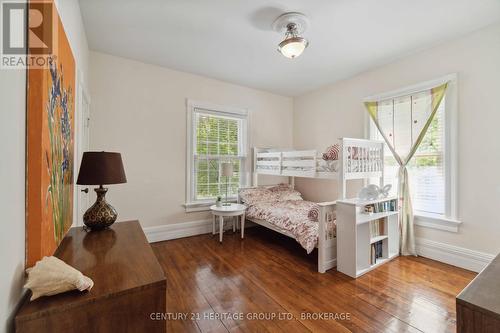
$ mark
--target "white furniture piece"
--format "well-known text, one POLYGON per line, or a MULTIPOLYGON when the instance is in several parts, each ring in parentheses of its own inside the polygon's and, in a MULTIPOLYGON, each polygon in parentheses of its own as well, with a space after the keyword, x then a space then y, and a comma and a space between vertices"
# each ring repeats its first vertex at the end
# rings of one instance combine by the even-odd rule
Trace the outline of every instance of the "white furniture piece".
MULTIPOLYGON (((380 141, 352 138, 340 138, 338 163, 336 171, 327 172, 319 171, 318 167, 321 158, 316 150, 303 150, 260 148, 254 148, 253 173, 253 186, 258 187, 258 175, 286 176, 290 178, 290 182, 293 188, 295 177, 334 179, 338 180, 338 192, 340 199, 346 199, 346 184, 348 180, 379 178, 380 187, 384 185, 384 143, 380 141)), ((336 208, 336 201, 317 203, 320 207, 318 243, 318 272, 323 273, 336 266, 337 261, 337 239, 327 233, 327 221, 334 216, 336 208)), ((267 221, 255 219, 249 219, 250 221, 290 237, 295 238, 291 234, 276 227, 267 221)))
POLYGON ((383 182, 384 166, 384 144, 382 141, 353 138, 339 138, 339 154, 335 170, 325 171, 320 167, 322 160, 321 154, 314 150, 273 149, 271 148, 254 148, 254 169, 253 186, 257 186, 259 175, 275 175, 291 177, 292 185, 294 182, 294 177, 317 178, 326 179, 338 179, 339 198, 346 198, 346 180, 374 178, 379 178, 381 188, 384 184, 383 182))
MULTIPOLYGON (((238 203, 238 204, 223 205, 221 206, 213 205, 209 207, 213 215, 213 228, 212 232, 213 236, 216 232, 215 233, 216 216, 219 220, 219 241, 222 243, 224 227, 224 217, 236 217, 236 223, 239 216, 241 216, 241 238, 244 239, 245 216, 246 206, 238 203)), ((236 227, 234 218, 233 221, 233 232, 235 232, 236 227)))
POLYGON ((398 256, 399 250, 399 232, 397 204, 397 197, 386 198, 368 201, 359 199, 346 199, 337 201, 337 270, 354 278, 358 277, 383 264, 398 256), (373 262, 371 258, 372 245, 381 241, 382 252, 382 256, 373 262), (380 212, 375 212, 368 214, 364 212, 366 206, 375 206, 373 205, 385 206, 389 208, 383 209, 379 209, 380 212), (375 236, 372 232, 374 228, 369 225, 378 221, 384 221, 378 223, 383 225, 375 236))

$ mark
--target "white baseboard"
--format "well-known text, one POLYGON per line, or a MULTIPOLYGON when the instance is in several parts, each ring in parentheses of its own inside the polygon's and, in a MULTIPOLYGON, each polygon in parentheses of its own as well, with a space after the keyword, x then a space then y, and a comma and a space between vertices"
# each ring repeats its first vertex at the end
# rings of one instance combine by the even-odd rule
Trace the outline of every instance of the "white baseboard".
POLYGON ((212 219, 203 220, 170 224, 160 226, 148 227, 143 228, 145 234, 149 242, 151 243, 168 240, 186 237, 204 234, 212 232, 212 219))
POLYGON ((337 266, 337 259, 336 258, 334 259, 327 260, 324 264, 325 268, 325 270, 329 270, 330 269, 337 266))
POLYGON ((494 259, 494 255, 469 249, 421 238, 416 238, 416 244, 417 254, 421 256, 442 262, 473 271, 478 272, 484 268, 494 259))
MULTIPOLYGON (((212 219, 208 219, 206 220, 190 221, 151 227, 144 227, 143 230, 149 242, 151 243, 175 239, 211 233, 212 231, 212 219)), ((255 225, 251 222, 246 220, 245 229, 246 229, 255 225)), ((228 223, 224 225, 225 230, 231 229, 232 225, 228 223)))

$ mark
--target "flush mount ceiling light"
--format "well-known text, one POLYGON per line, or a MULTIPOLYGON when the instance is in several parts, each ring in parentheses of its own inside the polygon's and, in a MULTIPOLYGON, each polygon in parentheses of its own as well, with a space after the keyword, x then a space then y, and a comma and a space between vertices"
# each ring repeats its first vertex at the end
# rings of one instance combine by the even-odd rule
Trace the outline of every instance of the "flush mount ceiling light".
POLYGON ((293 12, 283 14, 276 19, 273 24, 273 28, 278 32, 286 34, 283 41, 278 44, 278 51, 284 56, 293 59, 301 55, 309 43, 306 39, 300 36, 306 29, 309 22, 306 16, 300 13, 293 12))

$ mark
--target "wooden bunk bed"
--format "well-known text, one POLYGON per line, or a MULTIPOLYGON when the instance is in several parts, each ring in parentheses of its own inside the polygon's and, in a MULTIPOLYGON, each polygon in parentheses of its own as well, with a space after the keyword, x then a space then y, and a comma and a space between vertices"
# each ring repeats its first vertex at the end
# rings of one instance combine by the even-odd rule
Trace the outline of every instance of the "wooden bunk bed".
MULTIPOLYGON (((289 177, 291 186, 294 187, 294 177, 328 179, 333 179, 337 180, 339 199, 346 199, 346 185, 348 180, 375 178, 379 178, 381 186, 383 182, 384 166, 383 160, 384 154, 384 145, 381 141, 347 138, 340 138, 338 144, 338 159, 329 162, 326 167, 322 158, 316 150, 301 150, 262 148, 253 148, 253 183, 251 188, 259 188, 259 176, 263 175, 284 176, 289 177)), ((334 233, 328 231, 328 223, 332 223, 335 219, 336 201, 316 203, 319 208, 317 245, 318 251, 318 272, 323 273, 327 270, 336 266, 336 238, 334 233)), ((247 217, 248 220, 292 238, 296 239, 295 235, 288 230, 283 229, 264 219, 247 217)), ((238 201, 244 202, 239 194, 238 201)), ((240 193, 245 190, 249 188, 241 188, 240 193)))

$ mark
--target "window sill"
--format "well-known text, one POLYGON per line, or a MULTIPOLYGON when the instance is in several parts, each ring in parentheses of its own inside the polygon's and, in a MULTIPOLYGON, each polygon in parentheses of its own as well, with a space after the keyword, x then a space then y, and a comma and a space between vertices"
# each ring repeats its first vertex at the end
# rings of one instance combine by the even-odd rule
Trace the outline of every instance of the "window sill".
POLYGON ((415 215, 415 225, 422 227, 424 227, 452 232, 457 233, 460 225, 462 224, 462 222, 452 218, 448 218, 431 214, 424 214, 420 213, 415 215))
MULTIPOLYGON (((205 211, 209 211, 210 210, 210 206, 215 204, 215 201, 205 201, 207 202, 203 202, 187 203, 183 204, 186 213, 195 212, 205 211)), ((228 202, 235 203, 237 202, 237 198, 228 198, 228 202)))

